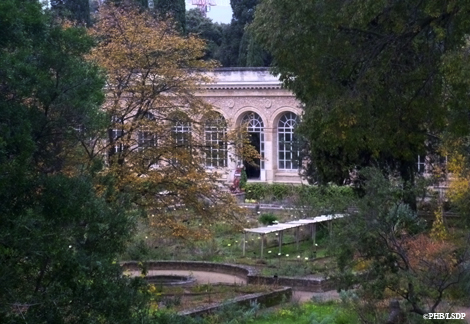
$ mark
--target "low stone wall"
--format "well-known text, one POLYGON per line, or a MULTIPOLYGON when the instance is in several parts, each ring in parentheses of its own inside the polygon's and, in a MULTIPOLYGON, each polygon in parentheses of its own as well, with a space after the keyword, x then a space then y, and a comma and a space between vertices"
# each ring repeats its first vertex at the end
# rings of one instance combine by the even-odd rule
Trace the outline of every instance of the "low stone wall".
POLYGON ((178 314, 184 316, 200 316, 212 313, 224 307, 225 305, 236 304, 240 306, 245 306, 249 307, 252 303, 257 303, 264 307, 269 307, 274 306, 279 304, 285 300, 290 300, 292 296, 292 289, 289 287, 284 287, 268 293, 261 293, 251 294, 234 298, 224 303, 215 305, 198 307, 193 309, 179 312, 178 314))
MULTIPOLYGON (((223 263, 219 263, 195 261, 150 261, 143 264, 147 270, 177 270, 200 271, 204 271, 222 273, 236 276, 247 281, 248 284, 254 284, 269 285, 291 287, 295 290, 299 290, 313 292, 321 292, 334 289, 334 284, 329 280, 321 278, 315 278, 277 277, 268 277, 260 275, 254 268, 248 266, 223 263)), ((124 269, 135 270, 140 270, 139 262, 133 261, 120 263, 124 269)))
MULTIPOLYGON (((148 261, 143 264, 146 270, 177 270, 200 271, 214 272, 232 275, 248 281, 248 277, 256 274, 255 269, 247 266, 236 265, 224 263, 218 263, 199 261, 148 261)), ((124 269, 135 270, 140 270, 142 262, 130 261, 126 262, 122 262, 121 265, 124 269)))

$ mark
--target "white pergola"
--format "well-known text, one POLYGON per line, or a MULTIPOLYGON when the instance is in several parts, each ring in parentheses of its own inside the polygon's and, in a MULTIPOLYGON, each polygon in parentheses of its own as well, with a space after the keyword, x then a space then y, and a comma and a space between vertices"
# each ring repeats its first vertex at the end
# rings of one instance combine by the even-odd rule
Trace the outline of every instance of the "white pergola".
POLYGON ((313 246, 315 246, 316 240, 316 224, 323 222, 329 222, 330 232, 331 230, 331 221, 335 219, 342 218, 348 215, 344 214, 336 214, 334 215, 324 215, 309 219, 301 219, 285 223, 280 223, 263 227, 244 229, 243 248, 243 256, 245 256, 246 248, 247 233, 252 233, 257 234, 261 236, 261 258, 263 258, 264 246, 264 241, 265 235, 272 233, 279 233, 279 253, 282 253, 282 248, 283 234, 285 230, 291 229, 295 229, 296 233, 295 232, 297 250, 299 246, 299 231, 301 227, 310 227, 311 235, 313 243, 313 246))

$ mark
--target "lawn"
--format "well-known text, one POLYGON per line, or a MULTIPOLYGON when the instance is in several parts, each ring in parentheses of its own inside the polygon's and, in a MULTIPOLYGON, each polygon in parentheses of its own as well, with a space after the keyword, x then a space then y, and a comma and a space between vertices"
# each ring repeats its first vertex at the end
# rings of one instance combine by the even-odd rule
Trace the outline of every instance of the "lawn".
MULTIPOLYGON (((314 274, 320 274, 334 267, 332 259, 328 257, 327 243, 329 238, 326 226, 319 226, 317 233, 316 247, 313 243, 307 230, 300 231, 301 238, 298 249, 295 237, 295 230, 289 230, 284 233, 282 249, 279 253, 279 242, 276 232, 265 236, 263 259, 260 255, 261 236, 254 234, 248 234, 245 249, 247 254, 243 257, 243 228, 228 222, 219 222, 210 225, 211 238, 197 241, 168 237, 161 237, 143 224, 136 240, 129 248, 126 254, 122 256, 122 260, 177 260, 223 262, 248 265, 256 267, 265 275, 296 276, 302 276, 314 274)), ((251 218, 251 222, 247 222, 246 227, 255 227, 263 225, 251 218)), ((194 221, 192 226, 199 226, 198 222, 194 221)))

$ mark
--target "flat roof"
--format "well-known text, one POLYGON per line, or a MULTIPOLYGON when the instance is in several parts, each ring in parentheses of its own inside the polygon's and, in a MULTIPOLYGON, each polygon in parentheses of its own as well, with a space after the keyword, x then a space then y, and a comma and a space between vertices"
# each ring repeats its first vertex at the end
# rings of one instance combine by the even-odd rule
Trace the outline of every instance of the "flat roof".
POLYGON ((306 219, 301 219, 284 223, 280 223, 272 225, 261 227, 244 229, 244 232, 262 234, 267 234, 275 232, 279 232, 288 229, 294 228, 311 224, 323 222, 339 218, 343 218, 346 214, 336 214, 332 215, 323 215, 312 218, 306 219))

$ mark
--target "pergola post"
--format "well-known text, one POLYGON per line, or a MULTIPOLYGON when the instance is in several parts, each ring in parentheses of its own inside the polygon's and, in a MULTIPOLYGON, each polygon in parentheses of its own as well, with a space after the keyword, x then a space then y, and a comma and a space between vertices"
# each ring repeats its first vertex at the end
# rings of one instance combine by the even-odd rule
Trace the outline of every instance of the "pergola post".
POLYGON ((314 255, 316 259, 317 256, 317 252, 316 235, 316 230, 317 224, 315 223, 313 224, 312 225, 312 235, 314 250, 314 255))
POLYGON ((261 234, 261 259, 263 259, 263 255, 264 245, 265 234, 263 234, 265 233, 261 234))
POLYGON ((243 240, 243 256, 245 256, 246 250, 246 239, 247 233, 245 230, 243 240))
POLYGON ((331 241, 332 235, 332 221, 331 219, 328 223, 329 233, 329 238, 331 241))
POLYGON ((299 232, 300 226, 297 226, 296 229, 296 247, 298 251, 299 249, 299 232))
POLYGON ((311 224, 311 234, 313 245, 314 246, 315 246, 316 240, 316 224, 314 223, 315 224, 311 224))

